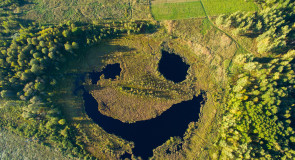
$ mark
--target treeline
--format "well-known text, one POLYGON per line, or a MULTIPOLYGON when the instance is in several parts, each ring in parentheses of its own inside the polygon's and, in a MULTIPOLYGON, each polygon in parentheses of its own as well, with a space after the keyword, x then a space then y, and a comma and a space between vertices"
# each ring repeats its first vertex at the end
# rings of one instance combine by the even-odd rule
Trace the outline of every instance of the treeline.
POLYGON ((7 45, 7 42, 12 39, 13 39, 13 35, 16 34, 21 27, 23 24, 24 26, 24 22, 21 22, 19 18, 19 13, 16 13, 19 11, 19 7, 26 1, 16 0, 4 0, 0 2, 0 38, 1 40, 0 45, 7 45))
MULTIPOLYGON (((295 114, 294 105, 294 95, 295 81, 294 66, 291 62, 295 56, 295 51, 293 50, 285 54, 266 63, 260 63, 256 61, 245 62, 247 63, 240 62, 237 66, 241 67, 240 72, 232 78, 232 88, 229 90, 226 105, 220 129, 220 138, 217 145, 220 149, 219 155, 221 159, 239 159, 263 158, 270 159, 290 159, 295 156, 295 152, 294 119, 295 114)), ((241 59, 248 60, 254 57, 247 58, 244 54, 236 58, 239 62, 241 59)))
POLYGON ((78 43, 83 44, 80 38, 79 38, 83 33, 80 27, 76 27, 73 23, 68 25, 62 25, 58 27, 52 27, 41 30, 39 29, 28 28, 19 30, 19 36, 12 40, 8 48, 4 47, 6 46, 1 47, 0 60, 1 66, 0 70, 1 74, 0 78, 1 96, 3 99, 22 100, 27 103, 22 107, 22 118, 29 120, 25 129, 23 125, 24 124, 12 123, 8 121, 2 120, 2 125, 11 128, 15 131, 27 137, 36 137, 42 142, 49 142, 60 148, 64 151, 68 151, 77 156, 84 157, 86 152, 82 150, 83 145, 75 142, 73 134, 59 110, 55 105, 51 98, 54 94, 54 87, 57 83, 58 71, 61 65, 69 56, 78 56, 73 52, 80 47, 78 43))
POLYGON ((73 23, 65 24, 55 27, 44 28, 44 30, 29 28, 19 30, 19 36, 12 40, 9 47, 2 46, 0 55, 1 75, 0 79, 1 89, 1 94, 3 98, 13 97, 17 97, 23 100, 30 100, 36 95, 40 95, 40 98, 34 98, 41 101, 42 97, 48 97, 50 93, 49 89, 56 84, 55 75, 54 73, 60 69, 61 64, 65 62, 68 57, 78 56, 74 51, 81 47, 83 48, 99 42, 102 38, 112 38, 122 33, 131 32, 140 32, 142 28, 146 27, 144 22, 131 22, 120 27, 114 26, 107 28, 93 25, 83 26, 78 26, 73 23))
POLYGON ((237 12, 233 14, 229 15, 225 15, 219 16, 216 20, 216 24, 220 26, 234 28, 235 30, 235 34, 240 35, 244 35, 253 37, 257 37, 257 48, 259 53, 271 52, 276 53, 281 53, 287 51, 295 46, 295 21, 294 23, 295 15, 295 5, 294 1, 290 0, 278 0, 276 1, 266 1, 265 3, 261 3, 262 10, 255 13, 251 13, 237 12))
POLYGON ((236 71, 230 78, 230 87, 225 98, 225 103, 223 116, 220 128, 219 139, 216 143, 217 151, 212 156, 219 159, 292 159, 295 155, 295 138, 294 134, 295 120, 295 111, 294 107, 295 103, 294 94, 295 83, 294 62, 295 54, 293 40, 294 42, 294 16, 295 2, 289 0, 285 1, 276 0, 272 1, 258 1, 262 9, 258 12, 254 13, 244 13, 238 12, 231 15, 222 15, 216 19, 216 24, 225 27, 229 27, 235 29, 235 33, 241 36, 249 36, 256 37, 257 43, 257 48, 259 53, 267 53, 271 57, 256 58, 251 54, 238 55, 235 57, 234 64, 236 71))
MULTIPOLYGON (((83 144, 75 139, 74 131, 72 131, 58 108, 52 98, 58 88, 54 87, 58 84, 57 78, 62 77, 61 67, 68 59, 79 56, 76 51, 90 46, 99 43, 102 39, 111 38, 124 34, 147 32, 153 30, 153 25, 143 21, 122 22, 83 24, 67 22, 67 23, 49 27, 32 25, 29 27, 25 27, 16 22, 16 25, 9 25, 9 27, 5 27, 7 21, 1 21, 1 29, 2 38, 0 41, 0 94, 3 100, 8 100, 23 101, 21 117, 24 121, 29 121, 25 124, 20 124, 2 119, 0 122, 1 126, 11 129, 27 137, 36 137, 42 142, 49 142, 64 151, 71 152, 74 156, 84 157, 88 155, 83 148, 83 144)), ((7 0, 6 6, 12 5, 7 0)), ((4 1, 1 5, 3 7, 4 1)))
POLYGON ((2 0, 0 3, 0 7, 3 8, 5 7, 14 8, 18 6, 19 6, 25 2, 24 0, 2 0))

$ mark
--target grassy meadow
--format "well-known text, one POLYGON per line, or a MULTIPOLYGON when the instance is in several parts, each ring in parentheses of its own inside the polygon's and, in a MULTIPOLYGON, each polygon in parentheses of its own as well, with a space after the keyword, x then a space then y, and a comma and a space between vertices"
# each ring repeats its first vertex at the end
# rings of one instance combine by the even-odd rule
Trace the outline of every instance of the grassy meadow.
POLYGON ((211 16, 216 16, 222 14, 228 14, 233 13, 237 11, 246 11, 246 12, 250 11, 254 11, 258 10, 258 8, 256 4, 253 1, 245 2, 245 0, 202 0, 202 2, 205 8, 208 15, 211 16))
POLYGON ((74 21, 88 22, 97 21, 104 19, 126 20, 131 18, 131 12, 132 4, 129 3, 129 0, 114 0, 110 1, 106 0, 102 0, 98 1, 94 0, 38 0, 28 0, 28 3, 21 7, 22 13, 22 18, 29 20, 35 21, 44 24, 48 23, 55 24, 60 22, 69 21, 69 20, 74 21))
POLYGON ((190 2, 170 3, 165 3, 153 4, 151 10, 155 20, 168 20, 183 19, 199 17, 205 17, 205 13, 199 0, 194 2, 190 2))
POLYGON ((39 144, 35 138, 24 138, 21 136, 15 134, 5 129, 1 128, 0 129, 0 159, 3 160, 32 159, 62 159, 66 160, 73 159, 78 159, 73 157, 68 157, 57 150, 54 149, 44 145, 39 144))
POLYGON ((152 1, 151 10, 153 16, 155 20, 172 20, 192 18, 200 18, 205 17, 205 13, 206 11, 208 16, 216 16, 222 14, 229 14, 238 11, 255 11, 258 9, 256 5, 252 2, 246 2, 243 0, 222 0, 224 1, 216 0, 203 0, 199 1, 193 0, 154 0, 156 1, 152 1), (204 9, 202 5, 202 3, 204 5, 204 9))

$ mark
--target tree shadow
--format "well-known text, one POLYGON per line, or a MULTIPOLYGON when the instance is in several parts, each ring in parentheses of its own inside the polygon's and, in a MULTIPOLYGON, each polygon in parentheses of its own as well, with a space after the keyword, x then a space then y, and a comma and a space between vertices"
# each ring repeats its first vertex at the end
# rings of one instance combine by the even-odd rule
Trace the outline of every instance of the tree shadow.
POLYGON ((256 38, 261 34, 259 33, 246 33, 241 35, 244 36, 248 38, 256 38))
POLYGON ((255 56, 254 61, 256 61, 260 63, 268 63, 275 58, 267 57, 258 58, 260 57, 256 57, 255 56))

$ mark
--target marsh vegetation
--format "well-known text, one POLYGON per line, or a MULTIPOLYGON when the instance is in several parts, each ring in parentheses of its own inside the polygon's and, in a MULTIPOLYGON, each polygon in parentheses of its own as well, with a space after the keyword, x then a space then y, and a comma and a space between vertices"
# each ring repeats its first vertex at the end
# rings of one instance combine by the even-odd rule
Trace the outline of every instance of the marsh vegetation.
MULTIPOLYGON (((58 157, 85 159, 118 159, 122 158, 137 159, 151 157, 155 159, 293 159, 295 147, 294 128, 294 37, 294 0, 274 0, 270 1, 256 0, 226 0, 222 1, 210 0, 156 0, 151 2, 147 0, 121 1, 66 0, 62 1, 52 0, 1 0, 0 6, 0 123, 3 143, 12 143, 6 148, 1 150, 1 156, 8 159, 25 155, 29 157, 51 157, 44 150, 58 157), (126 133, 129 131, 119 127, 110 129, 113 125, 97 124, 86 114, 83 98, 83 92, 76 86, 84 86, 95 104, 94 112, 110 121, 131 126, 160 119, 182 104, 191 104, 203 90, 206 94, 204 104, 196 114, 191 111, 192 117, 176 131, 168 129, 173 135, 164 135, 153 131, 158 128, 141 129, 133 133, 148 139, 141 144, 140 139, 132 139, 118 133, 126 133), (166 56, 176 56, 179 61, 171 61, 172 65, 178 63, 184 66, 173 69, 175 72, 182 68, 180 79, 175 79, 160 68, 165 63, 163 51, 169 52, 166 56), (37 154, 27 154, 24 148, 9 155, 15 146, 22 147, 30 144, 20 137, 34 141, 36 148, 26 150, 37 154), (117 66, 117 72, 109 72, 107 66, 117 66), (148 152, 143 152, 144 148, 143 143, 147 144, 148 152), (93 73, 94 81, 85 73, 93 73), (20 145, 16 145, 12 137, 19 140, 20 145)), ((172 124, 178 124, 181 119, 171 119, 172 124)))

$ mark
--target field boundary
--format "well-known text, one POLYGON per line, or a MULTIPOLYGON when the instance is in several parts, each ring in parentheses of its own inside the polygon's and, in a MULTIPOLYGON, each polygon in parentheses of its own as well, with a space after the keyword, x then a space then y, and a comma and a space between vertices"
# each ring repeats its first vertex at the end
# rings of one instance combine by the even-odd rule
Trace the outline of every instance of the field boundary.
POLYGON ((152 0, 151 3, 151 4, 155 4, 170 3, 175 3, 186 2, 190 2, 201 1, 199 0, 152 0))
POLYGON ((234 41, 237 46, 237 50, 236 51, 232 57, 230 62, 226 70, 229 72, 230 70, 228 69, 232 66, 232 62, 234 58, 237 54, 239 49, 240 48, 248 53, 252 53, 250 51, 245 48, 234 38, 228 33, 216 26, 208 15, 205 7, 202 1, 203 0, 200 0, 200 2, 202 6, 206 17, 213 27, 220 31, 226 35, 234 41))

